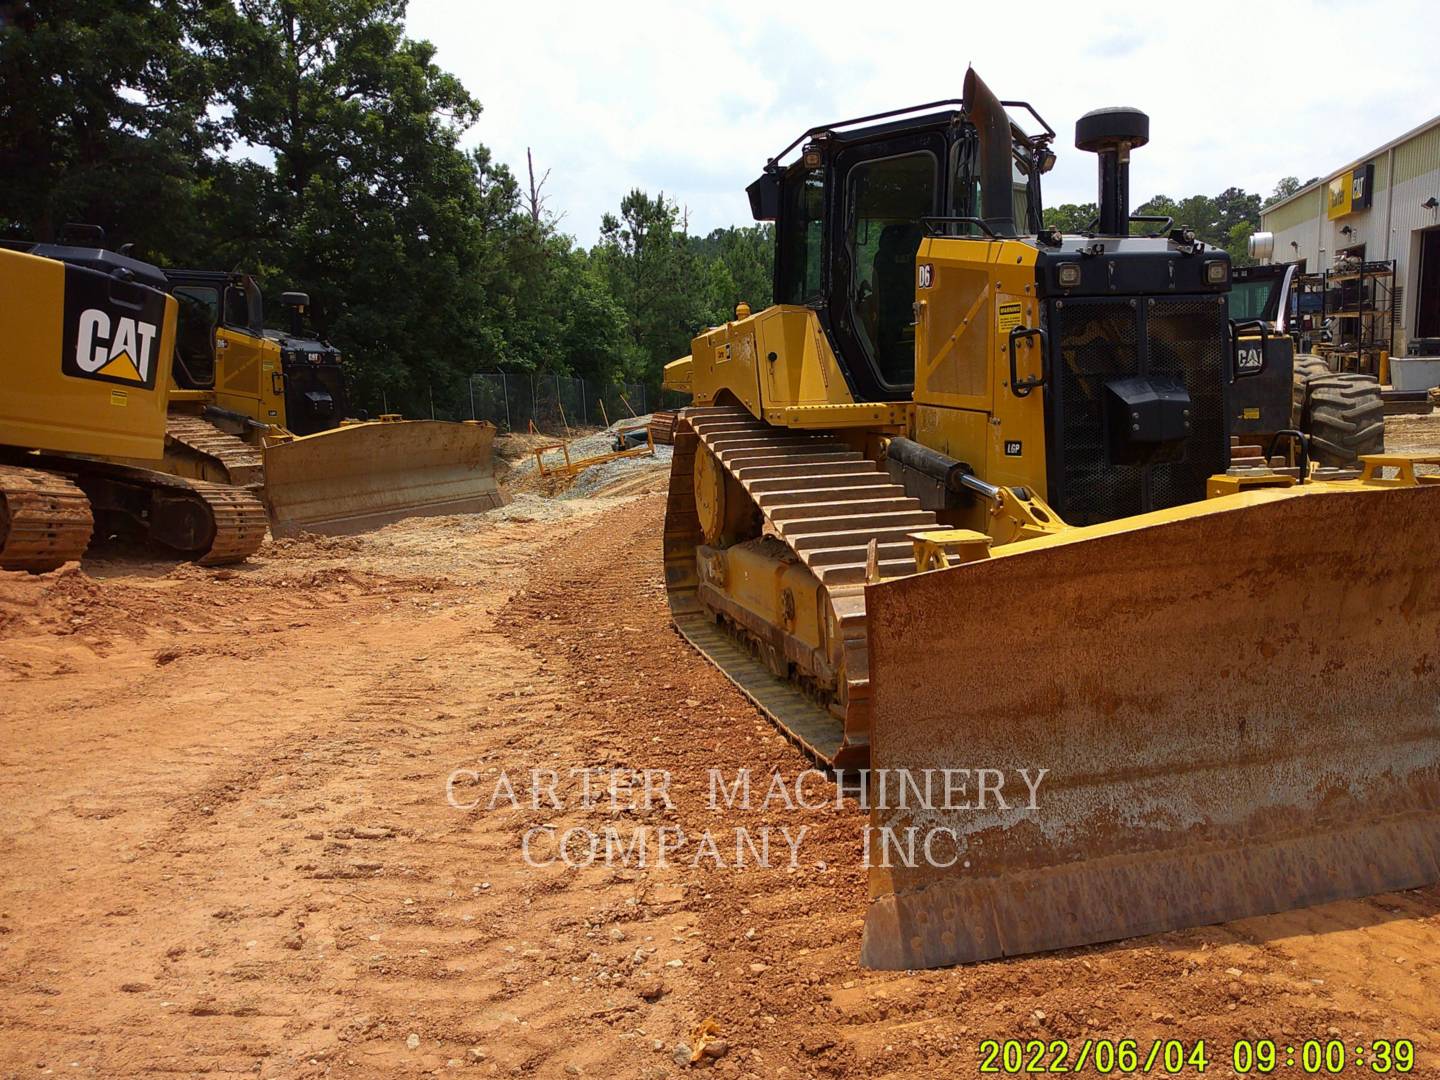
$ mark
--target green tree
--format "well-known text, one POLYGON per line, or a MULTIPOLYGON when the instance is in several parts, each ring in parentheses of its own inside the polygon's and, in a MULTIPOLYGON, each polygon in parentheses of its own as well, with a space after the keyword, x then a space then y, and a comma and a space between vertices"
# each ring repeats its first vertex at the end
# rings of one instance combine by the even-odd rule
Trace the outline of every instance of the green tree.
POLYGON ((1176 225, 1192 228, 1200 241, 1228 250, 1236 264, 1245 265, 1251 261, 1246 250, 1246 240, 1258 227, 1262 200, 1258 194, 1247 193, 1243 189, 1232 187, 1215 196, 1193 195, 1177 201, 1165 195, 1157 195, 1138 208, 1137 213, 1168 216, 1174 219, 1176 225))
POLYGON ((1289 197, 1299 191, 1303 186, 1296 176, 1287 176, 1280 179, 1276 184, 1271 196, 1264 203, 1266 207, 1289 197))
POLYGON ((705 291, 698 271, 702 263, 689 246, 676 204, 662 193, 653 198, 637 188, 622 199, 619 217, 607 213, 602 220, 601 237, 596 254, 611 290, 624 313, 626 333, 624 367, 627 374, 657 384, 663 364, 688 352, 691 336, 707 319, 705 291))
MULTIPOLYGON (((233 148, 273 157, 274 169, 243 175, 250 197, 228 215, 223 197, 211 203, 224 220, 213 262, 274 267, 273 284, 309 291, 317 324, 345 348, 361 387, 420 412, 431 393, 457 394, 465 374, 490 355, 502 354, 507 278, 504 235, 517 208, 514 178, 483 149, 468 153, 459 147, 460 136, 479 117, 480 107, 455 77, 434 64, 434 46, 404 36, 404 0, 198 0, 191 38, 218 78, 221 133, 233 148)), ((233 173, 214 187, 234 186, 233 173)))
POLYGON ((205 115, 210 90, 207 66, 185 45, 187 22, 179 0, 30 0, 0 8, 0 227, 16 236, 50 241, 68 220, 105 226, 113 246, 133 241, 142 253, 159 260, 190 257, 199 243, 196 193, 205 151, 215 144, 216 133, 205 115))
POLYGON ((1098 217, 1098 206, 1092 202, 1083 204, 1064 204, 1044 208, 1043 218, 1045 226, 1069 234, 1080 233, 1090 230, 1098 217))
POLYGON ((710 322, 719 322, 732 317, 736 304, 746 302, 755 312, 771 304, 774 266, 774 232, 769 223, 754 226, 735 226, 713 230, 706 237, 691 237, 691 249, 702 262, 707 264, 706 283, 706 309, 710 322))

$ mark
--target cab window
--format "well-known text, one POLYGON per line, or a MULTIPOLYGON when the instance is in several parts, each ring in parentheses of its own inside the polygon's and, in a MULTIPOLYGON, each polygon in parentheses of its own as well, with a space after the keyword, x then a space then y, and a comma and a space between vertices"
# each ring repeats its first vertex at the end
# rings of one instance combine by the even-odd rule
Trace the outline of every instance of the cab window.
MULTIPOLYGON (((949 213, 958 216, 982 216, 977 143, 972 138, 965 138, 956 143, 953 151, 951 205, 949 213)), ((1028 174, 1016 160, 1012 165, 1012 214, 1017 235, 1038 231, 1040 218, 1032 204, 1028 174)), ((970 236, 984 236, 977 225, 964 224, 954 226, 949 235, 970 236)))
POLYGON ((822 286, 821 270, 824 193, 823 170, 817 169, 789 175, 784 184, 780 229, 777 303, 803 305, 819 296, 822 286))
POLYGON ((1229 317, 1236 320, 1268 319, 1267 310, 1271 296, 1273 282, 1268 279, 1252 280, 1233 282, 1229 297, 1229 317))
MULTIPOLYGON (((954 216, 972 216, 977 217, 981 215, 981 201, 977 145, 973 136, 968 136, 955 143, 953 149, 951 207, 948 212, 954 216)), ((949 231, 949 235, 972 236, 983 235, 977 225, 970 224, 957 224, 949 231)))
POLYGON ((178 304, 175 352, 177 380, 184 389, 207 388, 214 382, 214 328, 219 320, 221 303, 218 289, 208 286, 187 286, 174 286, 172 292, 178 304))
POLYGON ((261 296, 253 281, 245 280, 242 285, 231 284, 225 286, 225 324, 238 330, 244 330, 258 337, 262 330, 261 305, 261 296))
POLYGON ((934 214, 938 179, 938 163, 935 155, 924 151, 857 163, 849 172, 847 247, 852 270, 850 304, 852 317, 881 382, 890 388, 909 386, 914 378, 914 336, 915 258, 922 235, 921 219, 934 214))
POLYGON ((1012 187, 1012 214, 1017 234, 1032 233, 1038 231, 1038 225, 1032 219, 1028 186, 1023 177, 1016 179, 1012 187))

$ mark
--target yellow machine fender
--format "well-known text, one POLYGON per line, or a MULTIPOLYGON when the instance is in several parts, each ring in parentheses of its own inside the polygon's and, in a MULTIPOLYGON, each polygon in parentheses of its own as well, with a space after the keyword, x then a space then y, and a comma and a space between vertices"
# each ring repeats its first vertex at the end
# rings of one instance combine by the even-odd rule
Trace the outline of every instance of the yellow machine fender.
POLYGON ((1436 554, 1440 485, 1386 486, 1356 483, 1257 490, 1009 546, 973 563, 868 586, 873 770, 889 770, 889 809, 873 806, 869 841, 871 900, 864 933, 862 962, 879 968, 920 968, 1072 946, 1244 917, 1440 881, 1440 570, 1436 554), (896 770, 952 779, 948 808, 937 778, 930 799, 910 794, 899 808, 896 770), (978 769, 988 769, 989 800, 977 807, 978 769), (1046 771, 1031 798, 1020 770, 1046 771), (907 828, 921 841, 906 859, 907 828))
POLYGON ((494 425, 416 420, 352 424, 268 446, 264 451, 265 500, 270 511, 272 535, 281 537, 303 532, 342 534, 362 532, 405 517, 480 512, 506 502, 493 471, 494 425))

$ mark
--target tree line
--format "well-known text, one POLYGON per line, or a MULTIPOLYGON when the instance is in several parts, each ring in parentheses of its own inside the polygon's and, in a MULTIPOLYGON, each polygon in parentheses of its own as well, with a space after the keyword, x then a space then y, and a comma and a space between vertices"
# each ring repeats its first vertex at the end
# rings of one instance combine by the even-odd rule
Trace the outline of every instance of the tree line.
MULTIPOLYGON (((1248 240, 1259 228, 1261 211, 1269 205, 1293 194, 1316 179, 1301 183, 1295 176, 1280 179, 1269 198, 1231 186, 1215 196, 1198 195, 1177 199, 1162 194, 1149 199, 1134 210, 1132 214, 1172 219, 1175 225, 1193 229, 1198 240, 1225 249, 1235 265, 1246 266, 1256 262, 1248 253, 1248 240)), ((1082 232, 1090 230, 1098 219, 1098 207, 1095 203, 1069 204, 1044 208, 1044 225, 1066 232, 1082 232)), ((1135 236, 1158 230, 1164 221, 1132 222, 1131 231, 1135 236)))
POLYGON ((32 0, 0 4, 0 231, 10 239, 54 240, 68 221, 102 226, 112 247, 132 243, 134 255, 160 265, 242 270, 256 275, 268 298, 290 288, 310 293, 315 328, 345 350, 358 404, 422 411, 429 395, 459 399, 471 371, 546 371, 594 379, 658 382, 662 363, 686 353, 694 330, 723 320, 740 299, 761 307, 770 299, 772 246, 767 225, 690 235, 682 208, 668 196, 633 190, 603 222, 599 243, 587 250, 561 231, 530 160, 522 179, 483 146, 461 145, 481 115, 481 104, 457 78, 436 65, 434 45, 404 35, 406 0, 32 0))
MULTIPOLYGON (((686 353, 695 330, 724 321, 742 299, 757 310, 770 302, 774 242, 770 225, 731 227, 693 236, 684 209, 667 194, 633 190, 602 220, 598 243, 586 249, 563 231, 544 194, 548 175, 527 156, 522 177, 480 145, 461 144, 481 116, 481 104, 459 80, 436 64, 434 45, 404 35, 405 0, 0 0, 0 233, 14 239, 53 240, 67 221, 101 225, 113 246, 132 243, 134 255, 162 265, 241 270, 254 274, 269 298, 289 288, 309 292, 314 327, 346 352, 356 404, 422 413, 429 398, 461 400, 471 371, 534 371, 658 385, 662 364, 686 353)), ((1244 264, 1246 238, 1258 225, 1262 197, 1233 187, 1215 197, 1152 198, 1136 212, 1172 216, 1244 264)), ((1045 211, 1047 225, 1084 231, 1097 214, 1094 204, 1064 204, 1045 211)), ((1286 177, 1272 200, 1301 186, 1286 177)))

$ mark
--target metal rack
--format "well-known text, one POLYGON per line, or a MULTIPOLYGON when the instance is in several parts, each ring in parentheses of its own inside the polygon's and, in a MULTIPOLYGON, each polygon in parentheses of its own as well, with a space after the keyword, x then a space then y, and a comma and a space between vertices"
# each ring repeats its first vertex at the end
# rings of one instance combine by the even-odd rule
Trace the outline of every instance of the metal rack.
POLYGON ((1389 361, 1393 348, 1396 319, 1395 286, 1395 260, 1367 261, 1339 270, 1326 270, 1323 275, 1321 319, 1324 324, 1334 319, 1329 346, 1319 346, 1333 370, 1359 372, 1377 376, 1382 383, 1388 382, 1389 361))

